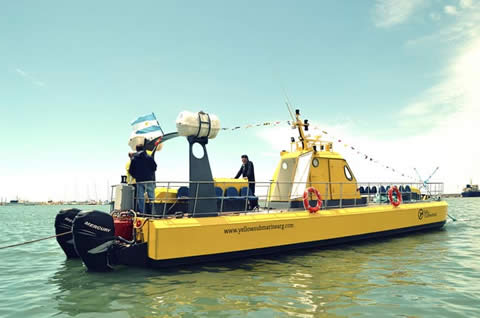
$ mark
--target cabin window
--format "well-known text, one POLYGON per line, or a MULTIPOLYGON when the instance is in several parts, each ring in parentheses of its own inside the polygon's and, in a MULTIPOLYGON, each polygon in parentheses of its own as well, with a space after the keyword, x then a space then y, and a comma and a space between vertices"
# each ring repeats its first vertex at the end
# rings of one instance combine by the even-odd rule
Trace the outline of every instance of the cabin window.
POLYGON ((287 170, 288 169, 288 165, 287 162, 283 162, 282 165, 282 169, 287 170))
POLYGON ((348 166, 346 164, 344 167, 344 171, 346 179, 350 181, 352 181, 353 177, 352 178, 352 174, 348 166))
POLYGON ((315 167, 315 168, 319 166, 319 160, 316 158, 314 158, 312 162, 313 167, 315 167))

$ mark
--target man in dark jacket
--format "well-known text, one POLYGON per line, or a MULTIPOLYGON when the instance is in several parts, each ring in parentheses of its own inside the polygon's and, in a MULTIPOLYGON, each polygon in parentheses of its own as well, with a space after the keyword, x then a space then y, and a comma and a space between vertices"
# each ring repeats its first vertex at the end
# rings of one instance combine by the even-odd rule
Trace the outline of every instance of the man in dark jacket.
POLYGON ((154 199, 155 179, 155 173, 157 166, 153 158, 146 153, 143 145, 137 145, 136 148, 137 151, 134 155, 130 165, 129 172, 132 177, 136 179, 137 187, 137 192, 136 194, 138 202, 138 210, 143 213, 145 209, 144 200, 144 195, 146 191, 149 201, 154 199))
POLYGON ((240 177, 241 176, 245 179, 247 179, 249 183, 249 195, 254 197, 255 193, 255 182, 254 167, 253 163, 249 160, 247 155, 242 155, 241 157, 242 161, 242 165, 240 169, 235 177, 235 179, 240 177))

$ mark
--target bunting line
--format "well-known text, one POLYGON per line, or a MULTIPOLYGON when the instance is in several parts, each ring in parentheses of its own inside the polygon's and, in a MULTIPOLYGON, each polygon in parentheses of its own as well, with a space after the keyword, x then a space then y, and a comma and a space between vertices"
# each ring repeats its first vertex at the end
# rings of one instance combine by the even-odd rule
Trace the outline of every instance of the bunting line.
MULTIPOLYGON (((388 164, 384 163, 361 151, 353 145, 345 143, 344 138, 338 138, 328 132, 317 125, 310 124, 309 127, 310 130, 319 130, 322 134, 327 135, 332 142, 344 145, 345 149, 346 149, 368 161, 372 163, 380 166, 387 170, 391 171, 396 174, 402 177, 410 179, 413 181, 417 181, 417 178, 409 174, 404 173, 388 164)), ((287 124, 292 127, 293 121, 272 121, 270 122, 266 122, 254 123, 241 126, 236 126, 229 128, 221 128, 222 131, 233 131, 241 129, 246 129, 258 127, 274 127, 278 126, 282 124, 287 124)))

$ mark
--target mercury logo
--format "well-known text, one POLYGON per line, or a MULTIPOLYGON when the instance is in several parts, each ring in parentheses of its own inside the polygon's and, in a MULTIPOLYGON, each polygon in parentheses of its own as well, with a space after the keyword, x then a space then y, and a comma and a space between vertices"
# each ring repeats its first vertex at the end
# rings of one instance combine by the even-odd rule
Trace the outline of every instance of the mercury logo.
POLYGON ((107 233, 111 231, 112 230, 95 224, 93 224, 87 221, 83 223, 85 224, 84 225, 88 226, 89 227, 100 231, 107 232, 107 233))

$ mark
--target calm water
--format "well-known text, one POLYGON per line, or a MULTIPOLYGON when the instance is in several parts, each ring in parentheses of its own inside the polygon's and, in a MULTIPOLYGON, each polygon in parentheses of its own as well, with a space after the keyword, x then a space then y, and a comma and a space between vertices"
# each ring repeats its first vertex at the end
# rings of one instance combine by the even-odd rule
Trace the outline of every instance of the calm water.
MULTIPOLYGON (((438 231, 314 250, 240 261, 185 267, 174 270, 154 270, 119 267, 112 273, 104 274, 87 273, 79 260, 66 260, 62 251, 54 239, 0 251, 0 317, 86 317, 223 316, 271 317, 276 316, 320 317, 363 317, 368 316, 389 317, 480 317, 480 198, 449 200, 449 212, 459 220, 454 223, 449 221, 443 230, 438 231)), ((54 234, 53 222, 56 214, 63 206, 0 206, 0 246, 16 243, 54 234)), ((107 205, 98 208, 107 210, 107 205)))

